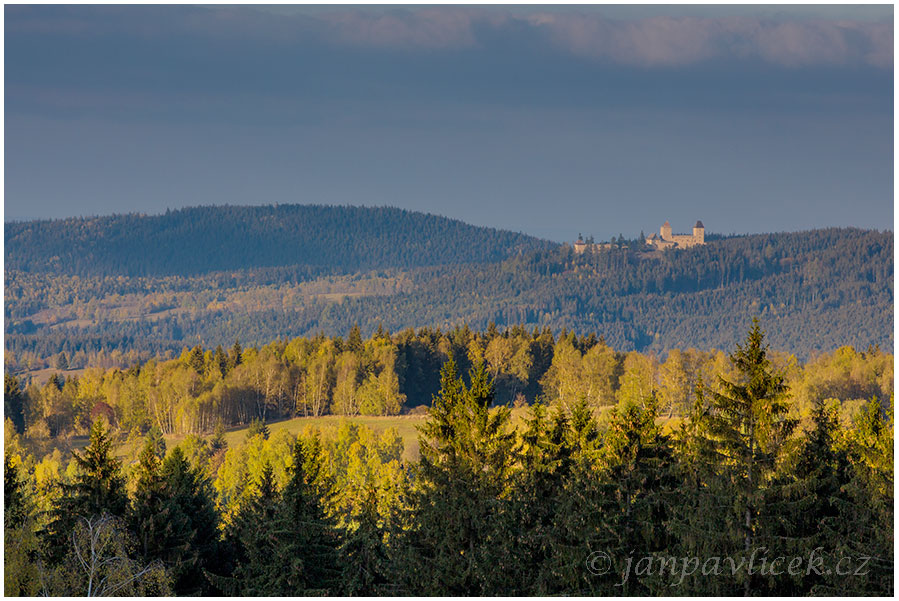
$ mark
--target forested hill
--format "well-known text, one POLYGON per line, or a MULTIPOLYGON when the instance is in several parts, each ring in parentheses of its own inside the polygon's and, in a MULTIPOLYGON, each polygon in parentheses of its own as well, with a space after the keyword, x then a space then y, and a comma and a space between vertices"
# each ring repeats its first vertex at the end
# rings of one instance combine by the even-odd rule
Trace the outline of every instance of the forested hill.
POLYGON ((223 206, 187 208, 152 217, 136 214, 5 223, 6 269, 83 276, 189 276, 212 272, 288 266, 304 267, 307 274, 344 273, 373 269, 414 267, 498 261, 520 251, 548 248, 555 244, 518 233, 473 226, 457 220, 394 208, 374 208, 343 206, 272 205, 266 206, 223 206))
MULTIPOLYGON (((760 318, 773 348, 807 358, 848 344, 862 351, 873 345, 893 347, 893 233, 848 228, 712 238, 707 245, 693 249, 652 252, 636 242, 596 253, 575 254, 570 245, 552 245, 513 234, 492 231, 491 248, 472 249, 487 230, 407 213, 408 219, 437 224, 469 236, 394 234, 441 250, 445 264, 407 268, 397 267, 347 273, 301 273, 293 267, 257 268, 189 276, 78 276, 47 272, 28 272, 6 265, 5 319, 7 363, 22 372, 51 366, 62 352, 69 366, 84 367, 100 354, 121 353, 115 361, 124 364, 134 359, 134 353, 176 355, 183 347, 265 343, 281 337, 346 334, 355 324, 368 336, 381 327, 394 333, 410 328, 452 328, 464 324, 483 330, 493 323, 502 328, 515 325, 601 336, 617 351, 730 348, 754 317, 760 318), (504 238, 533 248, 495 262, 465 263, 463 258, 500 256, 504 249, 494 241, 504 238)), ((401 249, 371 243, 383 253, 371 261, 389 265, 391 255, 415 261, 401 249)), ((190 252, 144 242, 144 254, 167 256, 190 252)), ((209 242, 227 250, 230 233, 209 242)), ((342 257, 345 266, 365 259, 349 252, 342 257)), ((43 249, 36 249, 28 264, 36 263, 43 249)), ((150 257, 147 263, 162 267, 163 259, 150 257)), ((383 216, 404 214, 380 209, 374 213, 383 216)), ((122 231, 122 244, 133 244, 122 231)), ((21 248, 7 251, 23 256, 21 248)), ((335 248, 336 265, 342 253, 335 248)))

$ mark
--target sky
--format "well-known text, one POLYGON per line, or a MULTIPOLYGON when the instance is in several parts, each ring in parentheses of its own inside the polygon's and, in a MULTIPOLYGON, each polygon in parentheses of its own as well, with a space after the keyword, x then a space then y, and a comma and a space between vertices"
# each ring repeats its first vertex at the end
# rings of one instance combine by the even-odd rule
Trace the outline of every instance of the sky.
POLYGON ((799 230, 833 226, 893 229, 893 6, 335 6, 4 6, 5 61, 4 219, 15 220, 136 212, 151 214, 188 205, 293 203, 396 206, 566 242, 587 234, 597 239, 654 232, 667 219, 676 232, 688 232, 698 218, 708 231, 724 234, 799 230))

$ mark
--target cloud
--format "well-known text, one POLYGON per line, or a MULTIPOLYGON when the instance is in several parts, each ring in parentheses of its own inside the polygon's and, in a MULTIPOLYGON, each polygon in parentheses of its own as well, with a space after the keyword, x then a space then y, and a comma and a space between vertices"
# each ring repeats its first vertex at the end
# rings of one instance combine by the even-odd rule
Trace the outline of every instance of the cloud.
POLYGON ((328 28, 340 42, 352 45, 397 48, 447 49, 473 47, 476 41, 473 24, 476 17, 472 10, 450 9, 429 9, 411 12, 379 13, 366 12, 357 10, 336 12, 319 17, 320 22, 328 28))
POLYGON ((536 13, 526 17, 531 26, 546 33, 555 45, 579 56, 633 66, 662 67, 682 66, 710 60, 755 59, 783 67, 866 65, 890 69, 893 58, 893 33, 891 24, 853 21, 801 20, 781 21, 748 17, 703 18, 666 16, 627 21, 611 21, 594 15, 536 13))
POLYGON ((864 65, 891 69, 893 58, 893 21, 821 17, 760 17, 744 15, 714 17, 663 15, 614 20, 594 12, 571 10, 545 10, 460 7, 374 8, 279 12, 253 7, 13 7, 6 8, 6 33, 77 35, 178 35, 205 38, 251 40, 282 44, 321 43, 353 47, 404 50, 453 50, 474 48, 488 50, 508 33, 521 42, 583 58, 628 66, 653 67, 678 67, 719 60, 758 60, 781 67, 840 66, 864 65))

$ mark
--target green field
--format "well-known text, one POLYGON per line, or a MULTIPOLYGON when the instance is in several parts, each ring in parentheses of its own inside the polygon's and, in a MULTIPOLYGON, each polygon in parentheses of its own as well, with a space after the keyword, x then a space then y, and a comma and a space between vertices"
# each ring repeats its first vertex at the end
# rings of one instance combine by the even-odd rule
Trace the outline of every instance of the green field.
MULTIPOLYGON (((370 428, 379 434, 390 428, 396 428, 404 443, 404 459, 413 461, 418 459, 419 453, 417 426, 424 423, 426 416, 422 415, 386 416, 387 417, 365 416, 348 417, 330 415, 319 417, 303 417, 267 423, 269 430, 272 434, 279 430, 285 430, 294 436, 309 428, 316 428, 327 434, 329 430, 335 432, 342 421, 347 421, 365 426, 370 428)), ((245 440, 248 428, 229 430, 225 435, 225 439, 229 447, 237 446, 245 440)))
MULTIPOLYGON (((378 434, 390 428, 395 428, 402 439, 404 444, 403 460, 417 461, 419 456, 418 427, 427 420, 427 415, 373 416, 359 416, 351 417, 332 415, 317 417, 304 417, 268 422, 267 425, 271 434, 282 429, 295 436, 308 428, 318 429, 326 436, 335 434, 341 422, 346 421, 366 426, 378 434)), ((227 430, 224 436, 229 449, 245 442, 249 426, 227 430)), ((529 408, 517 408, 512 410, 512 425, 516 428, 520 428, 529 408)), ((132 457, 135 453, 130 444, 123 442, 116 447, 116 454, 119 458, 132 457)), ((88 436, 79 436, 69 440, 67 452, 72 449, 81 450, 88 442, 88 436)), ((670 434, 679 422, 679 418, 670 419, 662 417, 659 422, 665 432, 670 434)), ((173 448, 184 440, 184 435, 164 435, 168 448, 173 448)), ((604 407, 596 410, 595 414, 600 424, 604 422, 608 412, 613 407, 604 407)))

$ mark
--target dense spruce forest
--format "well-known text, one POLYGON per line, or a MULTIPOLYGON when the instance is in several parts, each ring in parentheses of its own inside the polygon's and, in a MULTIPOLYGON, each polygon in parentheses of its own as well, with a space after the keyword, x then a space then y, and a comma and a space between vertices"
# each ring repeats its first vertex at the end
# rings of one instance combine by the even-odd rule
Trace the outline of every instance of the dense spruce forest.
POLYGON ((134 214, 26 222, 5 223, 6 269, 35 273, 97 277, 112 275, 130 277, 179 275, 190 276, 214 272, 290 266, 302 274, 348 273, 381 269, 498 261, 519 251, 549 248, 552 244, 526 235, 469 225, 457 220, 394 208, 372 208, 343 206, 277 205, 273 206, 214 206, 180 209, 156 216, 134 214))
POLYGON ((651 253, 641 240, 617 240, 612 249, 577 256, 569 246, 397 209, 282 205, 273 207, 211 207, 174 211, 156 217, 135 215, 6 224, 5 318, 7 368, 18 374, 65 364, 72 369, 95 365, 124 367, 151 356, 173 357, 194 346, 260 345, 280 336, 344 335, 356 323, 367 336, 382 328, 393 332, 412 327, 451 329, 462 324, 482 330, 490 324, 601 334, 615 349, 662 353, 674 348, 724 349, 739 336, 749 318, 759 316, 773 347, 805 359, 847 344, 860 349, 893 345, 893 233, 848 228, 726 237, 710 234, 704 247, 651 253))
POLYGON ((192 348, 170 361, 152 359, 124 369, 89 369, 78 377, 53 376, 42 387, 5 374, 4 589, 6 595, 576 595, 893 595, 893 357, 879 349, 839 348, 807 362, 770 350, 758 321, 724 353, 676 348, 665 357, 616 350, 599 337, 521 328, 382 331, 367 339, 354 327, 346 338, 321 336, 275 341, 262 347, 192 348), (419 458, 404 459, 404 441, 393 427, 377 433, 351 416, 390 414, 427 401, 418 436, 419 458), (296 435, 277 427, 276 418, 327 413, 347 415, 334 432, 308 427, 296 435), (250 421, 245 439, 226 441, 227 426, 250 421), (73 436, 89 436, 84 449, 67 451, 73 436))

